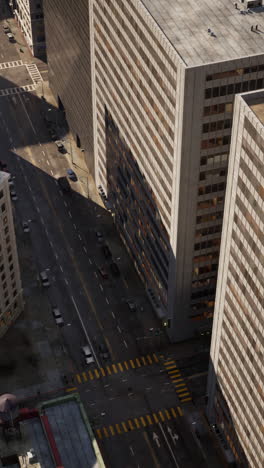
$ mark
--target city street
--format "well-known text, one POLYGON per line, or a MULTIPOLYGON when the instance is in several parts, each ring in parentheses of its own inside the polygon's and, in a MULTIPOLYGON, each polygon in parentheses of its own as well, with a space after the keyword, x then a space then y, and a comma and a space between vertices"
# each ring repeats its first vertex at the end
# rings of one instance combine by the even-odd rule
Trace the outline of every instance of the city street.
MULTIPOLYGON (((192 402, 184 404, 182 400, 190 395, 180 374, 170 359, 171 355, 166 352, 168 344, 164 332, 161 337, 152 332, 161 327, 152 311, 143 287, 133 270, 132 264, 115 230, 111 214, 104 209, 90 175, 85 175, 87 185, 83 185, 80 174, 72 161, 75 148, 64 128, 63 117, 56 108, 40 97, 47 84, 42 84, 41 73, 38 84, 34 82, 31 69, 24 65, 13 44, 6 42, 0 51, 1 63, 13 63, 7 67, 0 67, 0 121, 1 161, 7 164, 8 170, 12 175, 17 198, 13 203, 15 222, 21 225, 25 221, 29 224, 35 266, 38 272, 46 271, 51 286, 42 291, 50 306, 49 315, 53 307, 59 307, 65 325, 58 330, 67 355, 63 372, 69 390, 79 392, 103 455, 107 467, 120 468, 142 468, 147 466, 184 468, 209 466, 205 460, 195 437, 185 419, 185 414, 192 402), (66 154, 60 153, 50 137, 43 117, 51 115, 61 139, 65 139, 66 154), (77 183, 70 181, 71 193, 62 192, 57 179, 65 175, 68 168, 74 169, 78 177, 77 183), (90 345, 95 362, 87 366, 80 347, 90 345), (112 260, 105 258, 97 231, 101 232, 112 253, 112 260), (120 277, 115 277, 110 268, 111 261, 115 261, 121 272, 120 277), (21 86, 32 86, 24 92, 7 91, 21 86), (127 302, 131 298, 136 305, 136 310, 130 310, 127 302), (109 355, 105 358, 100 349, 103 344, 109 355), (106 271, 107 279, 100 272, 100 267, 106 271), (180 396, 180 388, 187 389, 180 396), (173 380, 172 372, 176 372, 173 380)), ((6 38, 0 29, 1 41, 6 38)), ((38 273, 35 280, 40 282, 38 273)))

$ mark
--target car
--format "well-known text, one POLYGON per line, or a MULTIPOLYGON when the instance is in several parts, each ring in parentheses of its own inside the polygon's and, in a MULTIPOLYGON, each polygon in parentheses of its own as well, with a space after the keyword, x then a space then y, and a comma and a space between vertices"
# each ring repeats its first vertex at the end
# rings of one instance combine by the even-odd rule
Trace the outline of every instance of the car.
POLYGON ((7 35, 9 41, 11 42, 15 42, 15 40, 14 35, 10 32, 8 32, 7 35))
POLYGON ((62 316, 58 307, 53 307, 52 309, 52 313, 55 319, 56 324, 60 327, 64 326, 64 321, 62 316))
POLYGON ((15 190, 10 190, 10 194, 11 198, 13 201, 17 201, 18 198, 16 193, 15 190))
POLYGON ((11 33, 11 30, 9 26, 8 25, 4 25, 3 28, 5 34, 10 33, 11 33))
POLYGON ((102 246, 102 250, 105 257, 107 259, 112 257, 112 254, 108 246, 107 245, 103 245, 105 246, 102 246))
POLYGON ((73 181, 77 181, 78 179, 76 174, 72 169, 68 169, 67 172, 68 178, 73 181))
POLYGON ((106 360, 107 359, 109 358, 109 353, 107 347, 104 343, 100 343, 98 346, 98 349, 100 357, 106 360))
MULTIPOLYGON (((63 153, 65 152, 65 148, 63 144, 60 140, 56 140, 55 143, 59 151, 59 152, 63 153)), ((51 130, 52 135, 56 135, 52 132, 51 130)))
POLYGON ((96 235, 97 239, 99 242, 103 242, 103 236, 102 232, 98 231, 96 231, 96 235))
POLYGON ((59 185, 62 190, 62 191, 66 192, 70 192, 71 191, 71 187, 67 178, 68 177, 59 177, 57 180, 59 185))
POLYGON ((44 269, 40 274, 40 279, 43 287, 49 287, 50 285, 49 279, 46 271, 44 269))
POLYGON ((30 232, 30 230, 29 225, 27 221, 23 221, 22 223, 23 231, 26 233, 30 232))
POLYGON ((126 303, 131 311, 135 311, 136 309, 136 305, 134 301, 130 299, 128 299, 127 298, 126 303))
POLYGON ((102 266, 103 267, 98 267, 98 270, 103 279, 108 279, 108 274, 104 267, 102 266))
POLYGON ((90 347, 87 345, 81 347, 82 353, 84 356, 86 364, 89 364, 94 363, 94 358, 91 351, 90 347))
POLYGON ((113 263, 110 264, 110 268, 113 275, 117 277, 120 276, 120 272, 119 268, 117 264, 113 262, 113 263))

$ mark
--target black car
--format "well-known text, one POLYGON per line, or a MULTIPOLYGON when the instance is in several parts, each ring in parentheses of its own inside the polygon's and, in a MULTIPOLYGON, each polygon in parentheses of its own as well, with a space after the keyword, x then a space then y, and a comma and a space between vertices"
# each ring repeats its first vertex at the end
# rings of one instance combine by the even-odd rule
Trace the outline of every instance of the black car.
POLYGON ((71 191, 71 187, 67 178, 68 177, 59 177, 58 179, 58 183, 61 189, 65 192, 69 192, 71 191))
POLYGON ((113 275, 117 277, 120 276, 120 271, 118 265, 115 263, 111 263, 110 268, 113 275))
POLYGON ((103 343, 102 343, 98 345, 98 349, 100 357, 104 359, 108 359, 109 357, 109 353, 107 348, 105 344, 103 343))
POLYGON ((105 244, 102 248, 103 253, 106 259, 111 258, 112 256, 112 254, 108 246, 106 245, 105 244))

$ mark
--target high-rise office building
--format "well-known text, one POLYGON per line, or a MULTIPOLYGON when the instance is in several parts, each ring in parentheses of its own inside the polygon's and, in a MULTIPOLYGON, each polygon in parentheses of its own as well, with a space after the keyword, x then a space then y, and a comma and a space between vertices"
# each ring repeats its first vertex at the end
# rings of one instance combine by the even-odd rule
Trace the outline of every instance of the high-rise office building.
POLYGON ((1 338, 23 310, 23 300, 19 266, 17 252, 15 235, 13 223, 12 209, 9 190, 9 184, 8 182, 9 174, 0 171, 0 336, 1 338))
MULTIPOLYGON (((264 19, 261 8, 254 9, 252 14, 247 13, 248 2, 234 4, 228 0, 212 3, 208 0, 199 4, 182 0, 91 0, 89 16, 91 60, 91 77, 79 83, 79 87, 91 85, 94 106, 90 115, 94 122, 94 146, 95 178, 97 185, 102 185, 112 204, 117 225, 124 241, 146 286, 154 295, 154 302, 161 317, 170 319, 169 334, 174 341, 188 338, 211 327, 213 314, 218 261, 234 100, 235 93, 262 88, 264 84, 264 60, 262 35, 258 32, 264 19)), ((63 16, 64 2, 56 0, 57 7, 63 16)), ((72 69, 68 74, 69 84, 74 74, 72 69)), ((50 11, 52 2, 45 0, 50 11)), ((61 70, 54 76, 59 81, 61 70)), ((47 40, 53 42, 53 35, 47 40)))
POLYGON ((224 218, 218 277, 211 351, 211 360, 208 384, 208 415, 211 421, 219 426, 224 433, 240 465, 255 468, 262 468, 264 464, 264 296, 264 117, 264 90, 237 96, 235 105, 224 218))
POLYGON ((65 114, 72 133, 78 146, 85 150, 83 154, 86 164, 94 177, 94 144, 92 98, 91 67, 91 52, 90 37, 91 27, 90 23, 91 17, 89 10, 89 1, 85 0, 71 1, 73 0, 43 0, 46 37, 46 41, 50 86, 56 98, 60 108, 65 110, 65 114))
POLYGON ((43 7, 43 0, 11 0, 10 3, 13 13, 23 33, 29 48, 33 56, 39 57, 41 58, 46 56, 45 32, 44 28, 43 7))

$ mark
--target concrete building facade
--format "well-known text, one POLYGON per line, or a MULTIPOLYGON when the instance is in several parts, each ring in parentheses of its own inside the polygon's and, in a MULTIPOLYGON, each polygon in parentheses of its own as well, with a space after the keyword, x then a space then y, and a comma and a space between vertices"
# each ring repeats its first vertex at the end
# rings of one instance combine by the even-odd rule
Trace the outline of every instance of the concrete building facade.
POLYGON ((44 27, 43 0, 14 0, 10 2, 10 4, 12 9, 15 17, 16 18, 23 33, 29 48, 33 56, 41 58, 45 58, 46 56, 45 30, 44 27))
POLYGON ((93 152, 96 184, 102 186, 112 204, 117 226, 152 299, 159 316, 170 325, 168 330, 172 340, 179 341, 210 330, 212 323, 230 141, 235 93, 262 88, 264 83, 264 58, 261 35, 255 30, 257 21, 260 29, 264 19, 261 9, 255 9, 251 15, 245 13, 244 5, 235 6, 227 0, 212 5, 208 0, 199 5, 185 0, 106 0, 89 0, 91 67, 92 113, 94 140, 93 152))
POLYGON ((9 174, 0 171, 0 339, 23 310, 23 301, 22 290, 15 235, 13 223, 12 209, 8 182, 9 174))
POLYGON ((224 218, 221 250, 217 286, 215 313, 211 349, 211 360, 208 384, 208 413, 210 420, 222 428, 239 465, 260 468, 264 466, 264 393, 263 389, 264 373, 264 255, 264 91, 237 96, 235 105, 224 218))

